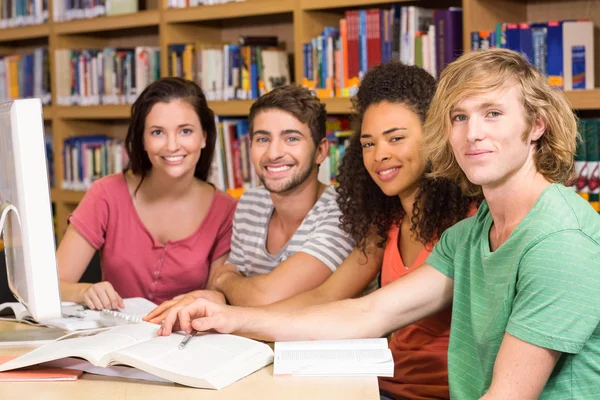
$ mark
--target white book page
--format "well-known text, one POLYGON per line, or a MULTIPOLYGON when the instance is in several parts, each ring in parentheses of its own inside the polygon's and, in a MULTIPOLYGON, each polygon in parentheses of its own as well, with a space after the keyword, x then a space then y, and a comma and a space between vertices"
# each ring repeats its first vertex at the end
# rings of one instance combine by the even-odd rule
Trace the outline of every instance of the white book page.
POLYGON ((87 361, 75 358, 64 358, 61 359, 41 364, 42 367, 64 368, 84 371, 85 372, 98 375, 120 377, 131 379, 138 379, 157 382, 171 382, 167 380, 153 375, 133 367, 123 366, 97 367, 87 361))
POLYGON ((277 342, 275 346, 274 375, 324 375, 329 376, 352 375, 364 375, 393 376, 394 361, 385 338, 377 339, 332 340, 300 342, 277 342))
POLYGON ((275 357, 276 362, 301 365, 308 364, 348 365, 349 364, 359 365, 364 364, 373 364, 389 362, 391 353, 388 349, 336 349, 334 350, 288 350, 276 352, 275 357))
POLYGON ((233 369, 246 360, 255 358, 256 354, 265 353, 265 361, 272 355, 272 351, 267 344, 236 336, 219 334, 199 334, 191 339, 182 351, 178 347, 185 335, 179 334, 173 334, 166 337, 158 337, 152 340, 122 349, 114 354, 114 359, 124 364, 134 366, 155 375, 172 381, 191 386, 204 387, 214 377, 230 373, 233 369))
POLYGON ((366 339, 355 339, 333 340, 298 341, 286 342, 275 342, 275 352, 287 350, 325 350, 348 349, 387 349, 388 347, 387 339, 383 338, 370 338, 366 339))
POLYGON ((80 332, 69 336, 69 338, 50 343, 36 349, 22 356, 0 365, 0 371, 4 371, 37 364, 67 357, 78 357, 83 358, 95 365, 103 367, 110 363, 110 353, 120 349, 149 339, 156 336, 157 326, 145 324, 126 325, 90 332, 80 332))
POLYGON ((118 310, 121 312, 126 314, 139 315, 146 315, 157 307, 157 305, 150 301, 144 298, 128 298, 123 300, 125 307, 118 310))

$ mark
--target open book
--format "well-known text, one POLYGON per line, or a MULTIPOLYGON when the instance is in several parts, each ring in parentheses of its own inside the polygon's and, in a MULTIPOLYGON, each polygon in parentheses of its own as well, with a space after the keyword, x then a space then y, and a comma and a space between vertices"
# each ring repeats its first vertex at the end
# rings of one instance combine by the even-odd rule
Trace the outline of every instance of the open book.
POLYGON ((178 334, 162 337, 155 335, 159 325, 149 324, 129 324, 93 331, 75 332, 66 339, 47 344, 0 366, 0 371, 10 370, 70 357, 82 358, 99 367, 105 367, 113 365, 124 365, 134 367, 164 379, 184 385, 201 388, 220 389, 273 362, 273 352, 267 344, 238 336, 221 334, 196 334, 181 351, 178 347, 184 335, 178 334))
POLYGON ((73 303, 63 303, 62 308, 63 318, 35 322, 25 306, 17 302, 6 303, 0 304, 0 315, 7 314, 18 321, 34 324, 41 323, 39 324, 60 328, 69 331, 73 331, 105 327, 126 324, 130 322, 140 322, 142 317, 154 309, 157 305, 144 298, 129 298, 123 300, 125 307, 117 311, 104 312, 95 310, 89 310, 80 305, 73 303))
POLYGON ((386 338, 376 339, 327 340, 292 342, 276 342, 274 354, 274 375, 334 376, 375 376, 392 377, 394 372, 394 362, 386 338))

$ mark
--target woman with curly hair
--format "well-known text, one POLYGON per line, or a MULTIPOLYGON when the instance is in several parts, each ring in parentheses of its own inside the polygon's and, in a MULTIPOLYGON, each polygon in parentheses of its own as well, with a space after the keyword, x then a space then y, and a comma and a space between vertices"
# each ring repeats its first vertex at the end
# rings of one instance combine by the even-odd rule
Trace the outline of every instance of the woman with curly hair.
MULTIPOLYGON (((458 185, 448 179, 433 179, 426 177, 431 168, 422 151, 423 124, 436 88, 435 79, 421 68, 393 62, 374 67, 365 75, 353 103, 355 114, 355 130, 340 166, 338 192, 342 226, 356 241, 357 247, 332 276, 318 288, 266 307, 270 309, 286 310, 358 296, 379 271, 382 287, 422 265, 442 232, 474 211, 474 200, 463 195, 458 185)), ((381 378, 379 382, 383 398, 408 399, 448 399, 447 354, 451 315, 449 308, 395 332, 389 341, 396 367, 393 378, 381 378)))
MULTIPOLYGON (((468 215, 473 199, 464 196, 456 183, 446 179, 432 179, 427 177, 430 167, 422 152, 423 125, 436 85, 434 78, 421 68, 397 63, 389 63, 376 67, 367 73, 354 100, 354 107, 357 114, 357 128, 343 159, 339 176, 339 202, 342 213, 342 226, 356 241, 360 250, 365 250, 369 242, 374 242, 377 248, 384 248, 381 268, 381 286, 386 285, 423 264, 442 232, 468 215)), ((451 309, 447 309, 397 331, 392 335, 389 345, 393 353, 396 367, 393 378, 381 378, 379 384, 383 396, 399 399, 449 399, 447 369, 447 352, 450 329, 451 309)))

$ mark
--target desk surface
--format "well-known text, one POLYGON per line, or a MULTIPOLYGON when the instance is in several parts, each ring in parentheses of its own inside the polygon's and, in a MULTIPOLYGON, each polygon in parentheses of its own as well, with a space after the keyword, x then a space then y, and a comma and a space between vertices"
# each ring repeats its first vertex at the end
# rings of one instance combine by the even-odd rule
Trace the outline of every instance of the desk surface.
MULTIPOLYGON (((134 380, 95 375, 84 373, 80 379, 74 382, 1 383, 0 388, 0 399, 23 399, 36 398, 64 400, 70 398, 78 398, 108 400, 141 398, 146 399, 233 399, 284 399, 288 400, 301 399, 343 399, 347 400, 380 399, 376 377, 350 377, 346 378, 320 377, 272 377, 272 364, 219 391, 191 388, 175 384, 134 380)), ((32 347, 0 347, 0 355, 17 355, 25 353, 33 349, 32 347)), ((0 321, 0 330, 30 329, 29 325, 0 321)))

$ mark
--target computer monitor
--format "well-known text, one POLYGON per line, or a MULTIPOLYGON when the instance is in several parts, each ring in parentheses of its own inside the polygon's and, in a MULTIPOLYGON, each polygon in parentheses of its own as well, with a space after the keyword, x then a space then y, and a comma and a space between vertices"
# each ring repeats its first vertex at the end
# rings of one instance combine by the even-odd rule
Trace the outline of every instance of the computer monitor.
POLYGON ((37 99, 24 99, 0 103, 0 231, 4 240, 8 282, 11 290, 17 299, 25 306, 36 322, 61 317, 61 306, 48 180, 41 101, 37 99))

